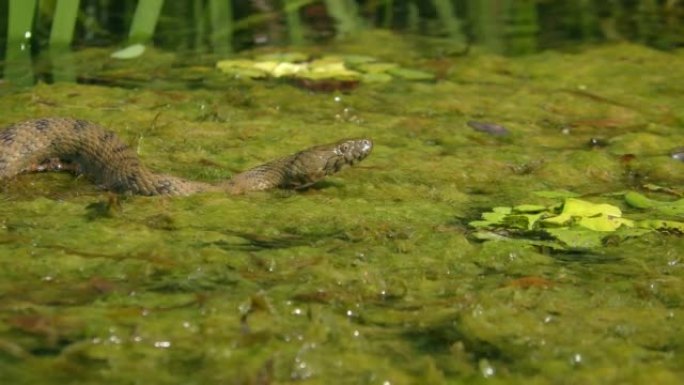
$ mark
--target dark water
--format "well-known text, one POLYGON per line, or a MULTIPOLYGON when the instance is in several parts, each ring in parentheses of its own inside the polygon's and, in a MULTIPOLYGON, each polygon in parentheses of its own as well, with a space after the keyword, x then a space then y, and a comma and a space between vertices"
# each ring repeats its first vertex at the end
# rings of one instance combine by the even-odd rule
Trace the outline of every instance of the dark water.
POLYGON ((24 2, 3 2, 0 6, 0 30, 7 32, 0 37, 6 62, 5 78, 27 76, 49 81, 54 79, 47 53, 63 52, 65 45, 77 48, 119 45, 148 40, 159 48, 190 54, 226 54, 255 48, 332 42, 357 35, 368 29, 382 28, 409 35, 446 38, 452 44, 430 47, 430 41, 426 39, 424 50, 435 56, 448 56, 462 51, 472 44, 490 52, 511 55, 528 54, 548 49, 573 49, 581 44, 631 41, 661 49, 674 49, 684 44, 684 7, 677 1, 638 0, 586 1, 445 0, 421 1, 291 1, 247 0, 231 2, 221 0, 173 1, 154 0, 141 3, 131 0, 69 2, 77 6, 70 10, 66 2, 60 6, 58 2, 29 0, 24 2), (43 56, 34 67, 34 76, 14 72, 14 63, 31 66, 28 57, 43 56))

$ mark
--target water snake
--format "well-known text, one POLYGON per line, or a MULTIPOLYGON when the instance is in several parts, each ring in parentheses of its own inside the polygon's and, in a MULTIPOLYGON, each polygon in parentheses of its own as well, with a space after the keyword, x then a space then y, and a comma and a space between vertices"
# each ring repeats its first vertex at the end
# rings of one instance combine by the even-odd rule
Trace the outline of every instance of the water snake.
POLYGON ((79 172, 100 186, 111 191, 144 195, 186 195, 207 191, 224 191, 231 194, 274 188, 302 188, 310 185, 324 177, 362 160, 370 154, 374 143, 369 139, 345 139, 334 143, 316 146, 298 152, 266 163, 237 174, 230 180, 214 185, 153 172, 144 166, 135 152, 112 132, 90 121, 68 118, 42 118, 15 123, 0 131, 0 180, 8 179, 50 159, 54 159, 71 164, 79 172))

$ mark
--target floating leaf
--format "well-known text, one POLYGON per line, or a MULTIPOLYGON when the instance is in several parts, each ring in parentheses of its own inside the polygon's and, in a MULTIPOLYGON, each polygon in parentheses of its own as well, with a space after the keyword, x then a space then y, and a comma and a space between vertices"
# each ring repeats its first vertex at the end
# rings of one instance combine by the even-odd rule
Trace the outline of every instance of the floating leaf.
POLYGON ((536 214, 529 214, 507 215, 504 219, 503 224, 509 227, 517 228, 525 230, 533 230, 538 220, 543 217, 544 213, 540 213, 536 214))
POLYGON ((481 216, 483 220, 479 221, 473 221, 469 223, 470 226, 477 227, 489 227, 497 225, 503 224, 506 218, 512 211, 510 207, 494 207, 491 212, 484 212, 481 216))
POLYGON ((303 53, 297 52, 283 52, 279 53, 274 53, 259 55, 255 57, 255 61, 264 61, 287 62, 291 63, 300 62, 304 62, 309 60, 309 56, 303 53))
POLYGON ((640 236, 653 230, 672 231, 684 234, 684 223, 672 221, 654 220, 637 222, 623 217, 621 210, 613 205, 602 203, 594 203, 574 198, 567 198, 562 206, 558 205, 547 206, 524 204, 513 207, 494 207, 492 211, 483 213, 481 221, 474 221, 469 224, 478 229, 474 235, 477 239, 489 241, 511 241, 522 242, 527 245, 546 246, 561 250, 594 248, 630 237, 640 236), (538 240, 540 233, 545 233, 556 240, 538 240))
POLYGON ((547 206, 528 204, 522 204, 517 206, 513 207, 513 211, 523 213, 533 213, 540 212, 548 210, 547 206))
POLYGON ((309 66, 305 63, 297 63, 279 62, 270 72, 271 76, 278 78, 280 77, 293 76, 301 73, 305 73, 309 70, 309 66))
POLYGON ((216 63, 217 68, 224 73, 228 74, 256 79, 257 78, 264 78, 268 76, 268 72, 255 66, 256 62, 252 60, 244 59, 237 59, 235 60, 223 60, 216 63))
POLYGON ((246 59, 237 59, 233 60, 222 60, 217 62, 216 67, 220 69, 241 68, 253 68, 256 62, 252 60, 246 59))
POLYGON ((145 52, 146 48, 143 44, 134 44, 129 46, 115 52, 110 55, 111 58, 120 59, 131 59, 136 58, 140 56, 145 52))
POLYGON ((359 81, 374 83, 385 83, 390 81, 395 77, 416 81, 434 80, 435 76, 433 74, 421 71, 402 68, 396 63, 377 62, 376 58, 365 56, 344 56, 328 55, 315 60, 309 60, 309 56, 296 52, 291 53, 277 53, 257 56, 255 60, 241 59, 217 61, 216 67, 224 73, 238 77, 261 78, 271 77, 278 78, 290 78, 297 84, 309 89, 320 88, 327 90, 346 90, 356 87, 359 81), (341 88, 334 84, 322 83, 323 87, 319 87, 319 81, 329 81, 327 80, 341 81, 341 88))
POLYGON ((310 64, 311 70, 307 75, 310 77, 323 78, 323 77, 339 79, 354 79, 360 76, 358 72, 348 69, 342 61, 321 60, 315 61, 310 64))
POLYGON ((267 74, 272 75, 273 72, 278 65, 280 63, 276 61, 255 61, 257 62, 252 62, 251 68, 260 70, 267 74))
POLYGON ((486 228, 491 226, 492 224, 493 223, 485 220, 481 220, 483 221, 473 221, 469 222, 469 226, 476 228, 486 228))
POLYGON ((629 192, 624 195, 625 202, 629 205, 635 208, 644 209, 652 208, 655 204, 655 202, 647 198, 643 195, 635 192, 629 192))
POLYGON ((575 228, 553 228, 546 230, 548 233, 571 248, 592 248, 601 246, 605 233, 598 232, 587 229, 575 228))
POLYGON ((569 198, 565 200, 561 214, 554 217, 544 219, 545 223, 560 225, 567 224, 577 217, 588 217, 604 215, 605 216, 618 217, 622 216, 621 210, 616 206, 608 204, 597 204, 574 198, 569 198))
POLYGON ((578 221, 578 225, 594 231, 605 232, 611 232, 616 230, 620 227, 624 225, 630 227, 634 227, 634 222, 628 219, 606 215, 598 215, 600 216, 588 217, 583 217, 578 221))
POLYGON ((634 192, 627 192, 624 197, 626 203, 633 207, 641 209, 653 209, 667 215, 678 216, 684 216, 684 199, 680 199, 676 201, 666 202, 653 200, 648 198, 641 194, 634 192))
POLYGON ((601 214, 616 217, 620 217, 622 213, 619 207, 613 205, 602 203, 598 204, 574 198, 569 198, 565 200, 562 213, 575 216, 592 216, 601 214))
POLYGON ((503 223, 503 220, 511 213, 498 212, 495 211, 491 212, 487 212, 482 214, 482 218, 487 221, 491 223, 503 223))

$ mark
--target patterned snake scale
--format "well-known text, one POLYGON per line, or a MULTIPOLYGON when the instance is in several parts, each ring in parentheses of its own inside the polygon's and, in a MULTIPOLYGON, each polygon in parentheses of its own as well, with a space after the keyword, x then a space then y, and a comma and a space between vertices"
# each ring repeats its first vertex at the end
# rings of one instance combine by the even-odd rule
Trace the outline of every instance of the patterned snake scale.
POLYGON ((186 195, 207 191, 226 191, 229 195, 274 188, 305 188, 326 176, 337 172, 346 166, 355 164, 370 154, 374 143, 368 139, 345 139, 334 143, 312 147, 288 156, 271 161, 238 174, 228 181, 215 185, 187 180, 172 176, 154 173, 142 165, 136 153, 111 131, 89 121, 67 118, 43 118, 16 123, 0 131, 0 181, 9 179, 20 173, 32 170, 39 164, 55 158, 74 166, 77 171, 100 186, 111 191, 144 195, 186 195))

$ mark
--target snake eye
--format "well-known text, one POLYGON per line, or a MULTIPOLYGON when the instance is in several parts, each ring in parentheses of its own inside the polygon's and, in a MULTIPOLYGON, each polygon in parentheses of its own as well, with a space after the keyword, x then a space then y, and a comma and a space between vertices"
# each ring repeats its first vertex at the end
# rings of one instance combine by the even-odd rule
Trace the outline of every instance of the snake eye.
POLYGON ((348 152, 349 150, 349 144, 347 143, 341 143, 338 148, 340 153, 344 154, 348 152))

